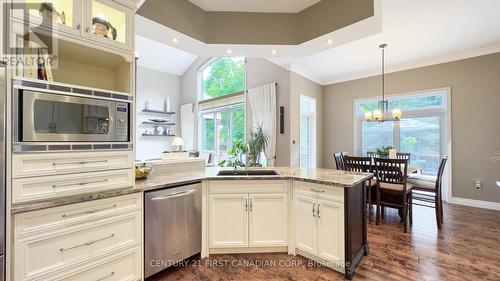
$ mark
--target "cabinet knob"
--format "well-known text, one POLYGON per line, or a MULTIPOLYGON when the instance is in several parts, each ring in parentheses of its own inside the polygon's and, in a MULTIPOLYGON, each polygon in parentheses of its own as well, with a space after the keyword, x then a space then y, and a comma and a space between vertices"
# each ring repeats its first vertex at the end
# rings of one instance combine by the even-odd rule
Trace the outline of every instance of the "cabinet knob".
POLYGON ((77 27, 75 27, 79 30, 80 30, 82 26, 80 25, 82 24, 77 24, 77 27))
POLYGON ((86 27, 85 31, 88 33, 90 31, 90 27, 86 27))

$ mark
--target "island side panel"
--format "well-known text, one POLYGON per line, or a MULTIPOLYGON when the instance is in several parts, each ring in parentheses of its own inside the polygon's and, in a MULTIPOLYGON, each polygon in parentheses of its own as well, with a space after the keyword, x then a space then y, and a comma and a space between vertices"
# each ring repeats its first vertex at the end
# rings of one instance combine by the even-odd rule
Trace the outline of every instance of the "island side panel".
POLYGON ((358 266, 361 261, 362 257, 368 253, 367 236, 365 190, 365 183, 360 183, 352 187, 346 188, 344 189, 345 197, 345 252, 346 269, 345 274, 346 278, 351 279, 357 266, 358 266))

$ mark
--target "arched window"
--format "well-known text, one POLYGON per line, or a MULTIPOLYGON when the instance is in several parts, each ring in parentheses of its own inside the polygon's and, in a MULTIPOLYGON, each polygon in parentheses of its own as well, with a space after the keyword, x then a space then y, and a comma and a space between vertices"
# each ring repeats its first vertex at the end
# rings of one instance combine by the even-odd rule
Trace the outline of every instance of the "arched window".
POLYGON ((224 57, 211 60, 203 67, 199 71, 200 84, 199 105, 200 112, 199 119, 199 150, 205 153, 215 152, 217 160, 228 158, 231 149, 235 143, 245 143, 245 97, 244 93, 246 88, 246 67, 245 58, 224 57))
POLYGON ((201 100, 205 100, 243 92, 245 89, 245 58, 237 57, 223 57, 215 60, 203 68, 202 73, 202 91, 201 100))

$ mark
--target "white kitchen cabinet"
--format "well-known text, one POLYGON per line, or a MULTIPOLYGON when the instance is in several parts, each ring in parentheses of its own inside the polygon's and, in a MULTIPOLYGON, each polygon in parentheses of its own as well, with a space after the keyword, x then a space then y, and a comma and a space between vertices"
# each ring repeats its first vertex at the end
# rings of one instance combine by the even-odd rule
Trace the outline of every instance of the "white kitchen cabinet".
POLYGON ((319 257, 329 261, 340 262, 344 260, 344 205, 340 203, 327 198, 320 197, 317 201, 316 211, 317 223, 317 254, 319 257))
POLYGON ((98 152, 74 152, 52 153, 31 153, 13 154, 12 165, 12 170, 13 178, 17 178, 37 176, 60 175, 70 173, 77 173, 95 171, 103 171, 115 169, 121 169, 132 168, 134 165, 134 151, 100 151, 98 152))
POLYGON ((212 249, 220 248, 283 247, 288 246, 289 228, 288 218, 289 202, 286 181, 262 181, 258 183, 249 181, 215 181, 209 183, 208 208, 208 247, 212 249))
POLYGON ((330 262, 340 262, 344 261, 344 204, 338 197, 334 197, 326 194, 319 189, 313 189, 317 191, 306 191, 298 189, 295 199, 295 246, 296 248, 330 262))
POLYGON ((295 243, 296 248, 300 249, 307 252, 311 254, 317 254, 317 230, 315 214, 316 199, 308 196, 297 195, 295 203, 295 243))
POLYGON ((287 194, 249 194, 249 246, 263 246, 288 246, 288 198, 287 194))
POLYGON ((105 277, 108 273, 115 272, 109 280, 139 280, 142 276, 142 251, 137 247, 142 247, 142 194, 135 194, 34 211, 14 215, 15 230, 13 244, 13 280, 92 280, 98 277, 105 277), (78 276, 73 279, 65 276, 78 276), (94 267, 97 271, 89 269, 94 267), (128 256, 122 259, 117 256, 123 257, 128 256))
POLYGON ((38 0, 16 1, 12 11, 12 16, 17 22, 28 22, 31 28, 36 27, 49 28, 56 32, 62 39, 66 38, 82 39, 90 43, 96 43, 103 46, 107 46, 128 51, 129 53, 133 53, 134 43, 134 14, 137 1, 131 0, 38 0), (55 10, 54 17, 51 21, 42 22, 42 17, 39 11, 42 4, 47 2, 51 4, 55 10), (107 26, 107 34, 100 34, 93 22, 93 18, 101 18, 107 26), (26 10, 28 16, 24 16, 26 10))
POLYGON ((210 247, 213 248, 236 247, 248 247, 248 194, 218 194, 216 195, 210 195, 209 202, 209 215, 210 247))
POLYGON ((109 170, 99 172, 79 173, 52 176, 32 177, 27 178, 13 179, 12 188, 12 203, 20 203, 38 200, 51 199, 66 196, 85 194, 102 191, 121 188, 133 188, 134 181, 133 170, 129 169, 109 170))

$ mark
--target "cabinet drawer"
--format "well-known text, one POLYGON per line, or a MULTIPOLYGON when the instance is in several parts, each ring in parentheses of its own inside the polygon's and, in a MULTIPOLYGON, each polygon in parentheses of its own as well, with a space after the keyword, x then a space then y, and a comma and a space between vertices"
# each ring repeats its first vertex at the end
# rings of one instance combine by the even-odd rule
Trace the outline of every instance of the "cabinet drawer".
POLYGON ((15 228, 14 232, 16 237, 31 235, 37 233, 51 231, 79 225, 97 220, 135 211, 142 209, 142 193, 120 196, 98 200, 52 208, 17 214, 14 217, 15 228))
POLYGON ((96 262, 89 266, 85 266, 64 274, 61 274, 54 279, 50 280, 71 281, 98 281, 96 280, 105 281, 134 281, 142 279, 142 271, 141 247, 134 247, 132 250, 121 252, 110 257, 96 262))
POLYGON ((12 184, 13 188, 12 195, 12 203, 18 203, 39 200, 56 198, 64 196, 68 196, 88 193, 119 188, 133 188, 134 179, 133 170, 129 168, 130 169, 114 170, 100 172, 80 173, 52 176, 24 178, 14 179, 12 184))
POLYGON ((253 180, 245 180, 241 181, 235 180, 217 180, 209 182, 209 194, 238 194, 249 193, 270 194, 268 193, 277 194, 287 194, 288 192, 287 188, 288 184, 288 181, 278 180, 263 180, 259 181, 253 180))
POLYGON ((83 152, 61 153, 46 153, 14 154, 12 161, 13 178, 17 178, 46 175, 56 175, 68 173, 77 173, 91 171, 99 171, 112 169, 131 168, 134 166, 134 158, 133 151, 114 151, 112 152, 83 152))
POLYGON ((38 280, 42 277, 60 270, 64 270, 98 258, 103 257, 113 251, 117 251, 141 244, 141 212, 137 211, 132 213, 113 217, 95 222, 90 225, 85 225, 82 227, 77 227, 21 238, 14 239, 14 272, 15 280, 38 280))
POLYGON ((325 185, 307 182, 295 181, 295 187, 298 193, 305 193, 316 198, 320 196, 328 196, 335 200, 335 201, 342 202, 344 201, 344 188, 329 185, 325 185))

